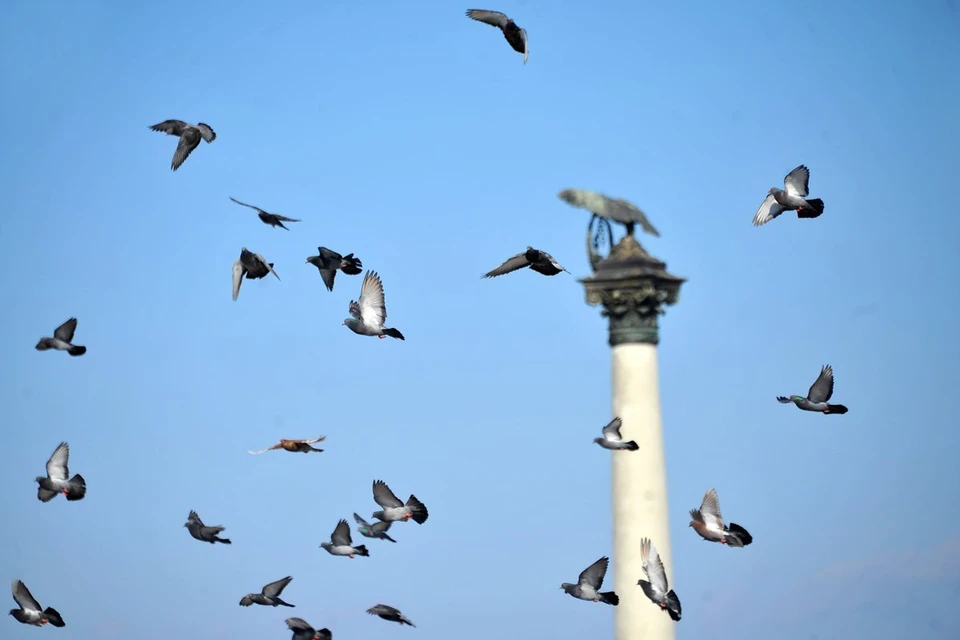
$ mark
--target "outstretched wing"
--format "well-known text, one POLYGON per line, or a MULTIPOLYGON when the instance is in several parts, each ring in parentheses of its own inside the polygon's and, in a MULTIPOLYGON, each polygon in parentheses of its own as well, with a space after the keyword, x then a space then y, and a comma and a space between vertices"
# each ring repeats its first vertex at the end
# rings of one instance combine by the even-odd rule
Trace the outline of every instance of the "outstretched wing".
POLYGON ((293 578, 290 575, 277 581, 265 585, 262 590, 262 594, 267 597, 272 597, 279 596, 287 585, 291 582, 293 578))
POLYGON ((271 446, 262 450, 254 451, 249 451, 247 452, 253 455, 256 455, 264 453, 268 451, 275 450, 281 448, 281 444, 279 442, 271 446))
POLYGON ((268 213, 256 206, 241 202, 232 197, 229 197, 232 201, 238 204, 255 210, 264 213, 268 213))
POLYGON ((379 521, 372 525, 371 530, 375 533, 383 533, 387 531, 391 528, 392 522, 386 521, 379 521))
POLYGON ((516 255, 508 259, 499 266, 483 275, 482 278, 491 278, 506 274, 520 269, 529 266, 529 262, 526 258, 525 252, 516 255))
POLYGON ((65 442, 61 442, 46 463, 47 476, 55 482, 66 482, 69 476, 68 466, 69 452, 69 445, 65 442))
POLYGON ((188 521, 192 522, 195 526, 201 527, 205 526, 203 522, 195 511, 191 510, 188 515, 188 521))
POLYGON ((299 219, 295 219, 284 216, 277 214, 272 214, 274 218, 281 221, 296 222, 302 221, 299 219))
MULTIPOLYGON (((547 259, 553 266, 555 268, 561 271, 568 272, 565 268, 556 261, 550 254, 545 251, 540 251, 541 256, 547 259)), ((532 268, 536 268, 537 265, 532 265, 532 268)))
POLYGON ((602 557, 585 569, 579 576, 578 583, 582 585, 588 585, 597 590, 601 588, 605 574, 610 560, 606 557, 602 557))
POLYGON ((831 365, 824 365, 817 379, 810 388, 807 396, 810 401, 816 403, 825 402, 829 401, 832 396, 834 388, 834 375, 831 365))
POLYGON ((55 330, 54 335, 55 338, 64 342, 70 343, 72 341, 77 325, 77 319, 73 317, 62 324, 55 330))
POLYGON ((376 480, 373 484, 373 496, 376 503, 383 508, 397 508, 403 506, 403 502, 399 500, 386 483, 381 480, 376 480))
POLYGON ((340 519, 331 536, 331 541, 334 546, 352 546, 352 541, 349 526, 346 520, 340 519))
POLYGON ((169 119, 155 125, 149 127, 152 131, 159 132, 168 133, 172 135, 181 136, 183 132, 188 125, 184 121, 173 119, 169 119))
POLYGON ((715 489, 711 488, 706 492, 701 505, 699 511, 705 523, 709 526, 716 527, 722 530, 724 525, 720 509, 718 496, 715 489))
POLYGON ((474 20, 485 23, 497 28, 504 29, 510 20, 504 13, 494 11, 471 9, 466 11, 466 16, 474 20))
POLYGON ((777 202, 773 194, 768 194, 760 206, 755 215, 753 221, 753 226, 760 226, 778 217, 785 209, 777 202))
POLYGON ((313 627, 303 619, 296 617, 292 617, 285 620, 285 622, 289 629, 295 631, 305 631, 311 633, 316 633, 313 627))
POLYGON ((353 515, 356 522, 360 526, 368 529, 372 529, 371 525, 361 517, 354 511, 353 515))
POLYGON ((809 194, 808 185, 810 175, 808 167, 801 165, 792 170, 785 178, 784 183, 785 190, 789 196, 805 197, 809 194))
POLYGON ((623 224, 636 223, 640 225, 644 231, 659 238, 659 233, 648 220, 644 212, 633 203, 621 198, 613 199, 601 193, 579 189, 566 189, 558 193, 558 197, 572 206, 584 209, 600 217, 609 219, 623 224))
POLYGON ((232 270, 232 297, 235 302, 238 298, 240 289, 245 269, 241 260, 239 258, 234 264, 232 270))
POLYGON ((272 264, 268 263, 267 261, 261 254, 257 253, 258 254, 254 254, 255 258, 261 262, 264 268, 275 276, 280 281, 279 275, 274 271, 272 264))
POLYGON ((616 417, 601 430, 605 439, 614 442, 620 442, 622 438, 620 431, 622 424, 622 418, 616 417))
POLYGON ((662 597, 668 592, 668 585, 664 567, 657 551, 651 540, 644 537, 641 541, 641 550, 642 568, 655 592, 662 597))
POLYGON ((22 609, 29 611, 34 611, 38 612, 42 611, 40 604, 36 600, 25 585, 21 580, 14 580, 12 584, 12 590, 13 598, 22 609))
POLYGON ((181 135, 173 158, 171 166, 174 171, 178 169, 200 143, 201 137, 201 133, 196 128, 187 128, 181 135))
POLYGON ((358 303, 361 320, 365 326, 375 329, 380 329, 384 327, 387 316, 385 305, 385 298, 382 283, 378 274, 374 271, 368 271, 364 278, 358 303))

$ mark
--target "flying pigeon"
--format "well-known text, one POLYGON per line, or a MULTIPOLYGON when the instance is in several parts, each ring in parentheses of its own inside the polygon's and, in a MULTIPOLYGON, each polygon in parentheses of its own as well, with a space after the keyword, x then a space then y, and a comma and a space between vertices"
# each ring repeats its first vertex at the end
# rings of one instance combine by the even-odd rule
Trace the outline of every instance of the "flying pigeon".
POLYGON ((525 251, 510 258, 499 266, 483 275, 482 278, 491 278, 503 275, 527 267, 545 276, 552 276, 564 272, 570 273, 549 254, 528 246, 525 251))
POLYGON ((753 218, 753 226, 760 226, 774 219, 787 210, 796 210, 798 218, 818 218, 824 211, 824 202, 820 199, 806 199, 809 193, 808 186, 810 174, 809 169, 801 164, 784 177, 784 190, 772 187, 753 218))
POLYGON ((248 607, 254 604, 277 607, 277 606, 296 607, 284 601, 279 597, 284 589, 293 579, 290 575, 284 578, 268 584, 263 587, 261 593, 251 593, 243 597, 238 604, 241 606, 248 607))
POLYGON ((312 447, 311 444, 326 440, 324 435, 320 437, 312 439, 282 439, 276 444, 265 449, 256 451, 247 451, 253 455, 258 455, 272 450, 281 449, 291 452, 301 452, 305 453, 314 452, 323 452, 323 449, 312 447))
POLYGON ((345 519, 341 519, 338 523, 331 535, 331 541, 321 543, 320 547, 324 549, 329 553, 333 555, 346 556, 352 559, 357 555, 364 557, 368 557, 369 553, 367 549, 364 545, 353 546, 352 539, 348 523, 345 519))
POLYGON ((238 201, 232 197, 229 199, 240 205, 253 209, 257 211, 259 219, 266 224, 273 227, 280 227, 289 230, 282 222, 298 222, 302 220, 289 218, 278 214, 272 214, 263 210, 258 207, 238 201))
POLYGON ((43 502, 49 502, 58 494, 62 493, 68 501, 77 501, 83 499, 86 493, 86 487, 85 480, 80 474, 76 474, 68 480, 69 474, 68 466, 69 454, 69 445, 65 442, 61 442, 49 458, 46 464, 46 477, 35 477, 38 484, 38 499, 43 502))
POLYGON ((54 338, 44 337, 40 339, 35 348, 39 351, 45 351, 51 349, 66 351, 72 356, 80 356, 86 353, 88 347, 73 345, 71 342, 75 332, 78 320, 74 317, 73 316, 54 330, 54 338))
POLYGON ((338 253, 324 247, 318 247, 319 255, 308 257, 305 262, 312 264, 318 268, 322 279, 329 292, 333 290, 335 277, 338 270, 342 270, 346 275, 359 275, 362 270, 362 262, 351 253, 344 257, 338 253))
POLYGON ((637 584, 642 588, 646 596, 654 603, 667 612, 674 621, 680 621, 682 611, 679 599, 673 590, 668 588, 668 584, 663 564, 655 547, 648 538, 642 538, 641 543, 642 568, 649 581, 639 580, 637 584))
POLYGON ((363 519, 357 513, 353 513, 354 517, 359 526, 358 529, 362 536, 369 538, 387 540, 395 543, 397 542, 386 533, 392 525, 392 522, 378 522, 372 525, 363 519))
POLYGON ((619 598, 614 591, 604 592, 599 592, 610 561, 607 557, 602 557, 580 573, 577 584, 562 583, 560 588, 573 597, 583 600, 597 602, 602 602, 614 606, 619 605, 619 598))
POLYGON ((179 137, 179 141, 171 163, 171 170, 176 171, 199 144, 201 139, 205 140, 208 144, 213 142, 216 138, 216 134, 210 126, 204 123, 192 125, 180 120, 171 119, 149 127, 153 131, 160 132, 179 137))
POLYGON ((326 628, 316 630, 309 624, 301 618, 294 617, 284 620, 289 629, 293 631, 292 640, 332 640, 332 633, 326 628))
POLYGON ((661 236, 648 220, 644 212, 634 204, 626 200, 610 198, 603 194, 591 191, 578 189, 567 189, 559 192, 558 197, 574 207, 584 209, 600 217, 626 225, 628 235, 633 234, 635 225, 639 224, 645 232, 656 237, 661 236))
POLYGON ((408 619, 397 609, 388 605, 378 604, 367 610, 368 614, 379 616, 382 619, 393 622, 397 622, 402 626, 405 624, 415 628, 417 626, 408 619))
POLYGON ((526 30, 518 27, 514 21, 501 12, 475 9, 466 10, 466 16, 474 20, 488 24, 501 30, 506 40, 515 51, 523 54, 523 63, 527 64, 529 53, 526 30))
POLYGON ((750 544, 753 539, 746 529, 735 523, 725 525, 720 510, 718 495, 714 489, 710 488, 705 494, 699 509, 693 509, 689 512, 692 519, 689 524, 704 540, 741 548, 750 544))
POLYGON ((603 437, 594 438, 593 442, 606 449, 613 450, 637 451, 639 447, 635 441, 623 441, 620 432, 622 421, 620 417, 616 417, 602 429, 603 437))
POLYGON ((848 408, 841 404, 831 404, 827 403, 833 395, 834 387, 834 377, 831 365, 824 365, 817 379, 810 388, 806 398, 798 395, 793 395, 788 397, 778 396, 777 400, 781 403, 786 404, 792 402, 801 410, 819 412, 826 414, 844 414, 848 412, 848 408))
POLYGON ((213 544, 219 542, 225 544, 232 544, 230 539, 222 538, 217 536, 226 528, 222 526, 206 526, 195 511, 191 510, 188 516, 188 520, 183 526, 188 528, 190 535, 196 539, 213 544))
POLYGON ((387 316, 383 286, 379 276, 375 271, 368 271, 363 280, 359 302, 351 300, 349 307, 349 311, 352 317, 344 320, 342 324, 347 326, 356 334, 367 336, 378 336, 381 340, 387 336, 402 340, 406 340, 401 332, 394 328, 388 328, 384 326, 387 316))
POLYGON ((43 609, 21 580, 13 580, 12 585, 12 595, 20 609, 10 609, 9 614, 21 623, 37 626, 43 626, 49 623, 56 627, 66 627, 65 623, 59 613, 54 608, 50 607, 43 609))
POLYGON ((256 254, 249 251, 243 246, 239 259, 233 264, 233 300, 237 301, 242 281, 244 276, 248 279, 260 279, 271 273, 279 280, 281 280, 273 268, 273 263, 267 263, 264 257, 260 254, 256 254))
POLYGON ((419 524, 423 524, 428 518, 429 514, 425 505, 417 499, 415 495, 411 494, 406 503, 401 502, 391 490, 386 483, 381 480, 374 480, 373 485, 373 498, 383 510, 374 512, 371 516, 384 522, 405 521, 412 519, 419 524))

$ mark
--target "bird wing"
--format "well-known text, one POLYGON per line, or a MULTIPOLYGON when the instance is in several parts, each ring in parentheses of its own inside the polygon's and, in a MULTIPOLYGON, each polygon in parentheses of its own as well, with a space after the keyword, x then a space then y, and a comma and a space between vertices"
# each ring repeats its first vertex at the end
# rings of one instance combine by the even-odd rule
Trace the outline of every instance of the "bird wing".
POLYGON ((195 128, 199 131, 203 139, 208 143, 212 143, 217 137, 215 132, 210 126, 202 122, 197 124, 195 128))
POLYGON ((12 584, 12 591, 13 597, 22 610, 41 612, 42 608, 21 580, 14 580, 12 584))
POLYGON ((266 270, 267 270, 271 273, 279 280, 280 280, 279 276, 274 270, 272 265, 266 261, 266 260, 262 255, 257 253, 253 256, 260 261, 266 270))
POLYGON ((800 165, 790 172, 784 179, 784 186, 788 196, 805 197, 809 194, 808 186, 810 173, 808 168, 804 165, 800 165))
POLYGON ((378 521, 369 528, 375 533, 382 533, 387 531, 391 528, 392 522, 384 521, 378 521))
POLYGON ((376 503, 383 508, 397 508, 403 506, 403 502, 399 500, 386 483, 381 480, 378 480, 373 483, 373 496, 376 503))
POLYGON ((195 525, 199 527, 203 527, 204 525, 203 521, 200 518, 196 511, 191 510, 188 515, 188 521, 190 521, 195 525))
POLYGON ((352 546, 352 540, 349 526, 346 520, 340 519, 331 536, 331 541, 334 546, 352 546))
POLYGON ((382 283, 376 271, 368 271, 363 281, 359 301, 360 318, 364 325, 377 329, 383 328, 387 317, 385 306, 385 298, 382 283))
POLYGON ((155 125, 148 127, 155 132, 164 132, 171 131, 172 135, 181 136, 183 132, 188 125, 184 121, 173 119, 169 119, 155 125))
POLYGON ((199 144, 201 139, 201 135, 199 131, 193 128, 187 128, 180 136, 178 144, 171 165, 174 170, 178 169, 192 152, 199 144))
POLYGON ((336 278, 337 269, 331 269, 321 268, 319 271, 323 282, 328 291, 332 291, 334 286, 335 276, 336 278))
POLYGON ((255 455, 261 454, 269 451, 278 449, 282 446, 279 442, 269 447, 261 450, 255 451, 248 451, 248 453, 255 455))
POLYGON ((666 594, 668 590, 668 586, 664 567, 657 551, 650 539, 644 538, 641 542, 641 550, 642 568, 653 588, 661 596, 666 594))
POLYGON ((553 258, 550 254, 546 252, 541 250, 540 252, 541 256, 545 258, 556 268, 562 271, 569 272, 553 258))
POLYGON ((69 445, 65 442, 61 442, 47 461, 46 466, 47 475, 52 481, 66 482, 69 476, 68 466, 69 452, 69 445))
POLYGON ((344 258, 342 255, 325 247, 320 246, 322 247, 318 247, 318 253, 325 261, 329 260, 334 261, 340 261, 344 258))
POLYGON ((54 337, 59 340, 69 343, 72 341, 77 324, 77 318, 72 317, 58 327, 54 332, 54 337))
POLYGON ((313 627, 303 619, 296 617, 292 617, 285 620, 286 624, 290 630, 299 631, 307 631, 312 633, 316 633, 313 627))
POLYGON ((367 613, 374 615, 379 615, 383 614, 388 615, 400 615, 400 611, 394 607, 387 605, 379 604, 374 606, 367 610, 367 613))
POLYGON ((567 189, 559 192, 558 197, 574 207, 585 209, 598 216, 616 221, 625 224, 631 222, 640 224, 644 231, 659 238, 659 233, 648 220, 644 212, 634 204, 622 198, 614 199, 608 197, 601 193, 578 189, 567 189))
POLYGON ((292 222, 297 222, 302 221, 299 219, 295 219, 287 217, 282 215, 276 214, 272 214, 273 216, 276 220, 292 222))
POLYGON ((528 60, 529 56, 529 49, 528 44, 527 33, 525 29, 521 28, 519 31, 521 38, 523 42, 523 63, 526 64, 528 60))
POLYGON ((355 520, 360 526, 368 529, 372 528, 370 524, 361 517, 355 512, 353 514, 355 520))
POLYGON ((722 530, 724 528, 724 524, 721 513, 718 496, 714 489, 710 487, 704 496, 699 511, 705 523, 706 524, 715 526, 722 530))
POLYGON ((272 597, 279 596, 287 585, 294 579, 290 575, 284 578, 268 584, 264 586, 261 593, 267 597, 272 597))
POLYGON ((245 269, 241 260, 237 259, 233 265, 232 272, 232 297, 235 302, 238 298, 245 269))
POLYGON ((307 439, 296 439, 290 441, 305 444, 313 444, 324 441, 326 438, 326 436, 321 436, 317 438, 307 439))
POLYGON ((773 194, 768 194, 761 204, 754 217, 753 222, 753 226, 760 226, 778 217, 784 210, 784 209, 776 200, 773 194))
POLYGON ((232 197, 229 197, 232 201, 238 204, 255 210, 262 213, 269 214, 265 211, 256 206, 241 202, 232 197))
POLYGON ((816 403, 825 402, 829 401, 832 396, 834 387, 834 375, 831 365, 824 365, 818 377, 809 390, 807 396, 810 401, 816 403))
POLYGON ((579 585, 588 585, 597 590, 601 588, 605 574, 610 560, 606 557, 602 557, 580 573, 578 581, 579 585))
POLYGON ((474 20, 502 29, 509 23, 510 19, 503 13, 495 11, 471 9, 466 11, 466 16, 474 20))
POLYGON ((529 261, 526 258, 525 251, 510 258, 497 267, 482 276, 484 278, 492 278, 512 272, 530 265, 529 261))
POLYGON ((622 418, 616 417, 608 423, 602 430, 604 438, 609 441, 618 442, 622 440, 622 437, 620 433, 620 429, 622 425, 622 418))

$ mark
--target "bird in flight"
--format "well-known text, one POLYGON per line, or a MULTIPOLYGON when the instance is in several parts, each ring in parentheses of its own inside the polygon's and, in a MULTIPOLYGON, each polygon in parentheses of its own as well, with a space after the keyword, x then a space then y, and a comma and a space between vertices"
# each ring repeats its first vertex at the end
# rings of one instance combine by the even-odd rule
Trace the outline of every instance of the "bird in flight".
POLYGON ((616 198, 611 198, 601 193, 579 189, 566 189, 558 193, 558 197, 572 206, 586 210, 597 216, 620 223, 626 226, 628 234, 633 235, 635 225, 639 224, 645 232, 656 237, 661 236, 656 228, 651 224, 642 210, 634 204, 624 199, 616 198))
POLYGON ((363 281, 359 301, 350 300, 349 311, 352 317, 344 320, 342 324, 346 326, 356 334, 366 336, 376 336, 381 339, 388 336, 401 340, 405 340, 403 334, 397 329, 384 326, 387 316, 384 291, 380 276, 374 271, 368 271, 363 281))
POLYGON ((267 448, 256 451, 247 451, 253 455, 258 455, 270 451, 280 449, 291 452, 301 452, 305 453, 314 452, 321 452, 325 450, 313 447, 310 444, 321 442, 325 440, 325 436, 320 437, 312 439, 282 439, 277 443, 267 448))
POLYGON ((188 516, 188 520, 183 526, 187 528, 191 536, 198 540, 214 544, 218 542, 224 544, 232 544, 231 539, 221 538, 217 536, 226 528, 222 526, 206 526, 195 511, 191 510, 188 516))
POLYGON ((848 412, 848 408, 841 404, 829 404, 828 402, 832 397, 834 389, 834 376, 832 366, 824 365, 817 379, 809 389, 807 396, 792 395, 788 397, 780 396, 776 397, 779 403, 786 404, 792 402, 801 410, 817 412, 825 414, 844 414, 848 412))
POLYGON ((359 275, 362 270, 362 262, 351 253, 345 256, 324 247, 318 247, 318 255, 308 257, 305 262, 312 264, 318 268, 322 279, 328 291, 333 291, 335 277, 338 269, 348 275, 359 275))
POLYGON ((784 179, 784 189, 772 187, 753 218, 753 226, 760 226, 774 219, 787 210, 796 210, 798 218, 810 219, 819 217, 824 211, 824 203, 822 199, 808 199, 810 171, 806 166, 800 165, 790 172, 784 179))
POLYGON ((277 607, 278 606, 295 607, 295 605, 290 604, 281 599, 280 596, 284 589, 293 579, 290 575, 284 578, 268 584, 263 587, 260 593, 252 593, 248 594, 241 599, 239 603, 240 606, 248 607, 254 604, 277 607))
POLYGON ((230 200, 240 205, 253 209, 257 211, 259 219, 266 224, 273 227, 280 227, 289 230, 282 222, 299 222, 299 219, 294 219, 277 214, 273 214, 265 211, 256 206, 241 202, 230 196, 230 200))
POLYGON ((49 623, 56 627, 66 627, 65 623, 58 611, 51 607, 43 609, 21 580, 13 580, 12 585, 12 595, 19 608, 10 610, 9 615, 13 616, 20 623, 36 626, 43 626, 49 623))
POLYGON ((475 9, 466 10, 466 16, 472 19, 500 29, 506 40, 515 51, 523 54, 523 64, 527 63, 529 55, 527 36, 526 30, 521 28, 511 19, 501 12, 475 9))
POLYGON ((151 130, 178 137, 179 141, 171 163, 171 170, 176 171, 199 144, 202 139, 211 144, 217 137, 215 132, 209 125, 202 123, 192 125, 180 120, 170 119, 149 127, 151 130))
POLYGON ((718 495, 714 489, 710 488, 705 494, 699 509, 693 509, 689 512, 692 519, 688 526, 693 528, 704 540, 741 548, 750 544, 753 539, 747 530, 732 521, 728 526, 724 523, 720 509, 718 495))
POLYGON ((681 619, 682 609, 679 599, 673 590, 669 589, 664 566, 655 547, 648 538, 642 538, 641 543, 641 549, 642 569, 649 580, 639 580, 637 584, 642 588, 646 596, 662 610, 667 611, 672 620, 677 621, 681 619))
POLYGON ((41 476, 35 477, 38 484, 38 499, 43 502, 48 502, 61 492, 68 501, 77 501, 83 499, 86 493, 86 487, 85 480, 80 474, 76 474, 68 480, 69 474, 68 466, 69 456, 69 445, 65 442, 61 442, 46 463, 46 477, 41 476))
POLYGON ((385 522, 406 521, 411 519, 422 525, 428 518, 429 514, 426 506, 412 494, 404 505, 383 480, 375 480, 373 484, 373 495, 375 502, 383 509, 373 513, 372 517, 385 522))
POLYGON ((353 546, 349 525, 345 519, 340 519, 331 535, 330 542, 322 542, 320 546, 332 555, 345 556, 352 559, 357 555, 364 557, 369 557, 369 553, 365 545, 353 546))
POLYGON ((616 417, 602 429, 603 437, 597 437, 592 441, 605 449, 614 450, 636 451, 640 448, 634 440, 624 442, 620 433, 622 425, 622 418, 616 417))
POLYGON ((388 605, 378 604, 366 610, 368 614, 375 615, 385 620, 399 623, 401 627, 405 624, 415 628, 417 626, 408 619, 397 609, 388 605))
POLYGON ((362 536, 369 538, 387 540, 396 544, 396 541, 386 533, 392 525, 392 522, 386 522, 382 521, 371 524, 366 521, 356 513, 353 514, 355 520, 358 524, 358 530, 362 536))
POLYGON ((260 279, 271 273, 279 280, 281 280, 273 268, 273 263, 268 263, 264 257, 260 254, 251 252, 244 247, 241 251, 240 257, 235 262, 232 269, 233 283, 233 299, 235 302, 238 298, 241 286, 242 280, 244 276, 248 279, 260 279))
POLYGON ((510 258, 494 269, 483 275, 482 278, 491 278, 507 274, 527 267, 545 276, 553 276, 563 272, 569 272, 549 254, 528 246, 525 251, 510 258))
POLYGON ((562 583, 560 588, 573 597, 586 601, 601 602, 614 606, 619 605, 619 598, 614 591, 600 592, 604 578, 608 568, 609 558, 602 557, 581 572, 577 584, 567 583, 562 583))
POLYGON ((88 347, 71 344, 72 343, 78 320, 74 317, 72 317, 55 329, 54 333, 54 337, 44 337, 40 339, 35 348, 39 351, 45 351, 51 349, 66 351, 72 356, 80 356, 86 353, 88 347))
POLYGON ((289 629, 293 631, 292 640, 332 640, 332 633, 326 628, 316 630, 308 623, 301 618, 294 617, 284 620, 289 629))

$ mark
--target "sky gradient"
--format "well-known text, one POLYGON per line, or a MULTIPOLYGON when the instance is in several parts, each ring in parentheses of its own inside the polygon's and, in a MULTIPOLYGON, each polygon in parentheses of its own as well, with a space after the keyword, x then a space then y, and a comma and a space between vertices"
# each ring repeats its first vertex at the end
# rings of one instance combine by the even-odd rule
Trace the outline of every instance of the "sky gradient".
POLYGON ((288 638, 283 620, 291 613, 344 638, 486 639, 491 634, 562 639, 612 636, 613 608, 574 600, 557 588, 611 548, 608 453, 590 442, 611 417, 606 320, 584 302, 586 214, 555 196, 564 187, 592 189, 637 202, 663 236, 638 240, 688 283, 661 322, 660 377, 674 562, 667 572, 684 605, 678 639, 706 638, 718 628, 740 640, 937 639, 960 635, 960 479, 956 409, 959 220, 954 199, 960 162, 960 13, 953 2, 930 1, 605 3, 504 1, 498 4, 306 2, 119 3, 12 0, 0 30, 0 165, 6 199, 0 232, 8 267, 0 273, 0 424, 7 444, 0 449, 0 588, 20 577, 43 605, 58 608, 68 627, 42 630, 0 620, 2 639, 288 638), (431 510, 427 523, 394 525, 396 544, 366 539, 371 558, 339 559, 318 548, 341 518, 371 515, 373 479, 383 479, 403 498, 414 492, 431 510), (363 279, 339 274, 332 294, 306 259, 320 244, 358 257, 383 277, 389 320, 407 341, 364 339, 340 325, 363 279), (769 188, 801 162, 811 169, 810 191, 827 205, 817 221, 787 214, 759 229, 749 223, 769 188), (755 544, 739 551, 702 542, 686 524, 710 486, 717 488, 725 517, 750 529, 755 544), (88 481, 84 501, 39 503, 34 479, 60 440, 71 443, 70 469, 88 481), (847 415, 826 417, 776 403, 776 395, 804 394, 826 362, 836 370, 835 401, 851 408, 847 415), (173 173, 169 167, 177 141, 147 128, 168 118, 207 122, 218 133, 173 173), (529 245, 546 250, 573 273, 546 278, 526 270, 485 282, 479 276, 529 245), (469 7, 503 10, 530 33, 527 66, 496 30, 463 17, 469 7), (281 280, 245 281, 237 303, 230 300, 231 267, 243 245, 273 261, 281 280), (32 348, 71 315, 79 319, 75 340, 90 350, 80 359, 32 348), (282 596, 297 609, 239 608, 240 597, 286 575, 295 577, 282 596), (322 454, 246 454, 283 438, 327 437, 322 454), (212 547, 192 539, 182 525, 192 508, 234 542, 212 547), (397 606, 419 627, 403 629, 363 613, 376 602, 397 606), (272 230, 228 196, 304 221, 272 230))

